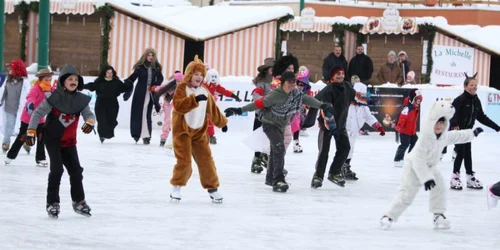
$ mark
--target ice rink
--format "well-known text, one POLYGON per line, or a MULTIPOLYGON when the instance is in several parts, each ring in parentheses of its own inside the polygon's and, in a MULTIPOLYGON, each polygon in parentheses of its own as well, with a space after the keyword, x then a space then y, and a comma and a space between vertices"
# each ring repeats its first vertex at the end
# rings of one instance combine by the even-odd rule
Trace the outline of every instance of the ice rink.
MULTIPOLYGON (((250 174, 250 165, 253 154, 242 142, 251 133, 231 132, 230 124, 228 134, 217 131, 218 143, 212 149, 221 182, 220 191, 224 198, 224 204, 212 204, 207 193, 201 187, 196 168, 187 187, 182 189, 183 200, 178 204, 169 203, 170 183, 175 157, 167 155, 167 149, 159 147, 159 131, 154 131, 151 145, 134 144, 127 129, 117 129, 117 137, 101 145, 97 135, 78 134, 78 147, 81 163, 84 168, 84 184, 88 203, 91 207, 93 216, 88 218, 75 214, 71 207, 68 176, 64 174, 61 186, 61 213, 58 220, 49 219, 45 210, 46 185, 48 169, 35 167, 34 152, 28 155, 22 150, 18 158, 8 166, 0 165, 0 198, 3 211, 0 215, 0 250, 71 249, 141 249, 208 249, 255 250, 298 249, 302 250, 323 249, 373 250, 377 249, 434 250, 484 249, 491 250, 500 248, 500 208, 489 211, 486 205, 486 190, 448 191, 448 217, 451 221, 451 230, 433 231, 432 216, 428 211, 428 193, 422 188, 414 203, 389 231, 379 230, 379 220, 389 205, 399 185, 402 169, 393 167, 393 158, 397 146, 392 132, 383 137, 375 133, 359 137, 352 165, 360 180, 356 182, 348 182, 343 189, 325 180, 323 188, 316 190, 310 188, 317 151, 317 132, 311 131, 309 137, 300 137, 305 153, 293 154, 291 145, 286 156, 286 168, 290 171, 287 179, 291 186, 287 193, 274 193, 270 187, 264 185, 264 174, 250 174)), ((473 143, 473 163, 478 179, 487 185, 500 180, 499 147, 500 135, 483 133, 473 143)), ((448 153, 439 165, 448 186, 452 170, 451 153, 448 153)), ((331 157, 335 150, 333 145, 331 157)))

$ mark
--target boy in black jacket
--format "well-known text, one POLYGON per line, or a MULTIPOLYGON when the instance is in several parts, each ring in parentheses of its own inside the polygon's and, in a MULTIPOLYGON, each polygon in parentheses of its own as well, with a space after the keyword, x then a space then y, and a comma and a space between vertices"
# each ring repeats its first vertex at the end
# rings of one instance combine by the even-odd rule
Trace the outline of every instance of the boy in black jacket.
POLYGON ((60 211, 60 204, 59 190, 61 178, 64 170, 63 165, 65 166, 70 177, 71 193, 74 211, 85 216, 91 216, 90 211, 90 207, 86 204, 84 191, 82 181, 83 177, 82 175, 83 169, 80 164, 76 147, 77 128, 80 114, 85 118, 85 122, 81 129, 87 134, 93 131, 95 118, 88 105, 90 101, 90 97, 77 91, 83 89, 83 79, 72 65, 69 65, 64 67, 60 74, 56 90, 46 99, 42 103, 33 113, 28 128, 27 133, 26 144, 31 146, 35 144, 36 130, 39 120, 47 115, 44 133, 44 142, 50 158, 50 171, 48 179, 47 198, 46 210, 50 218, 57 218, 60 211))
MULTIPOLYGON (((454 100, 452 104, 456 111, 453 117, 450 121, 452 129, 456 130, 469 129, 473 128, 475 123, 476 119, 481 123, 493 129, 498 132, 500 131, 500 127, 486 116, 482 108, 481 103, 477 95, 477 81, 475 78, 477 74, 472 77, 466 76, 464 83, 464 92, 454 100)), ((453 173, 450 183, 450 188, 456 190, 461 190, 463 189, 460 177, 460 171, 463 160, 465 166, 467 178, 467 187, 474 189, 482 189, 483 187, 482 183, 476 178, 472 169, 471 142, 467 143, 454 145, 457 153, 454 163, 453 173)))
MULTIPOLYGON (((313 177, 311 185, 312 188, 318 188, 322 186, 324 175, 329 154, 331 139, 333 135, 336 145, 336 152, 332 163, 329 170, 328 179, 339 186, 344 187, 345 181, 341 173, 343 165, 348 156, 350 149, 349 138, 346 129, 346 124, 349 106, 355 97, 356 93, 351 84, 344 80, 345 76, 344 68, 335 65, 330 71, 331 77, 327 85, 314 97, 323 102, 333 103, 333 114, 323 113, 318 119, 320 130, 318 136, 318 145, 320 152, 316 164, 316 170, 313 177), (333 119, 328 119, 328 117, 333 117, 333 119)), ((310 109, 307 116, 303 127, 307 128, 312 126, 317 115, 318 109, 310 109)))

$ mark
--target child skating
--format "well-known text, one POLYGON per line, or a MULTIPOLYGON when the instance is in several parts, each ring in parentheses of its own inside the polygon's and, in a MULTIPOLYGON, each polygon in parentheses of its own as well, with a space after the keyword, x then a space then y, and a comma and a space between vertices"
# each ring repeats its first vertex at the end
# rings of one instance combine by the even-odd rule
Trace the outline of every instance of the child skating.
POLYGON ((410 153, 418 139, 417 133, 417 123, 419 118, 420 112, 420 105, 423 100, 422 96, 419 90, 411 90, 409 95, 410 96, 404 99, 404 104, 405 106, 400 115, 395 129, 399 134, 399 139, 401 143, 398 147, 394 159, 394 167, 402 167, 404 163, 404 156, 407 149, 410 153))
POLYGON ((442 175, 437 166, 440 161, 440 155, 444 147, 451 144, 460 144, 470 142, 474 137, 483 132, 482 128, 459 130, 461 131, 448 131, 449 123, 455 112, 455 110, 451 103, 443 101, 437 101, 432 106, 430 110, 429 115, 422 125, 420 136, 413 149, 406 157, 403 168, 402 182, 394 199, 392 204, 380 221, 382 228, 386 229, 390 227, 412 203, 421 187, 424 186, 426 191, 430 190, 429 205, 429 209, 432 214, 435 228, 442 228, 446 229, 450 227, 450 222, 444 214, 446 211, 446 201, 445 197, 446 187, 442 175))
POLYGON ((51 95, 40 104, 40 105, 33 113, 28 127, 26 143, 31 146, 35 145, 36 129, 41 119, 46 116, 44 135, 44 140, 50 160, 50 169, 48 181, 46 204, 46 210, 49 216, 57 219, 60 212, 60 202, 59 191, 61 179, 64 171, 63 164, 66 168, 70 180, 72 205, 75 212, 85 216, 91 216, 90 211, 90 207, 86 204, 84 189, 82 181, 83 177, 82 175, 83 169, 80 164, 76 144, 77 131, 80 114, 84 119, 84 123, 81 128, 84 133, 88 134, 94 130, 95 117, 88 105, 90 101, 90 97, 80 92, 83 88, 83 79, 72 65, 67 65, 61 70, 58 82, 58 86, 51 95))
POLYGON ((159 96, 164 95, 164 98, 162 106, 164 113, 164 120, 162 126, 162 133, 160 137, 160 147, 164 147, 170 133, 171 129, 171 114, 173 106, 171 102, 176 88, 182 81, 184 75, 179 71, 175 71, 173 78, 169 81, 164 84, 162 84, 159 88, 155 90, 155 96, 159 96))

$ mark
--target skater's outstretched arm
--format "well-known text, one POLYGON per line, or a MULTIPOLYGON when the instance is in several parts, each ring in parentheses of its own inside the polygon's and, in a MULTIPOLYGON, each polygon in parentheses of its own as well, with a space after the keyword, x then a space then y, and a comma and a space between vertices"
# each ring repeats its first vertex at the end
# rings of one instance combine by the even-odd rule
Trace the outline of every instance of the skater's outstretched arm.
POLYGON ((242 107, 242 112, 249 112, 254 111, 258 109, 262 109, 273 106, 274 105, 280 101, 282 101, 283 97, 281 93, 277 91, 271 91, 268 95, 262 98, 258 99, 253 102, 242 107))
POLYGON ((52 111, 52 105, 45 99, 35 110, 32 114, 31 117, 28 127, 28 130, 32 129, 36 130, 40 120, 52 111))
POLYGON ((303 102, 304 104, 313 108, 320 108, 322 102, 315 98, 307 95, 304 95, 303 98, 303 102))
POLYGON ((474 137, 474 133, 472 129, 468 129, 464 130, 456 130, 448 131, 446 134, 446 145, 467 143, 472 141, 474 137))
POLYGON ((95 124, 95 117, 94 113, 93 113, 88 105, 82 110, 82 112, 81 113, 86 123, 87 122, 93 124, 95 124))

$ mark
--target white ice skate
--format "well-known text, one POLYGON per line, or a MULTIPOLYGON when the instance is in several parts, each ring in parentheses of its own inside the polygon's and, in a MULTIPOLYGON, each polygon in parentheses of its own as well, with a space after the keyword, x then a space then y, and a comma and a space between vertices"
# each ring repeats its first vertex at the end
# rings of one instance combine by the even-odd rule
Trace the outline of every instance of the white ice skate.
POLYGON ((434 214, 434 219, 433 223, 434 225, 434 229, 449 229, 450 227, 450 221, 442 214, 434 214))
POLYGON ((454 190, 462 190, 463 188, 459 173, 453 173, 450 182, 450 188, 454 190))
POLYGON ((482 184, 474 175, 474 174, 471 175, 467 174, 467 188, 474 189, 483 189, 483 185, 482 184))
POLYGON ((209 195, 212 200, 213 203, 215 203, 219 204, 223 202, 223 198, 221 194, 219 193, 217 189, 213 190, 209 190, 209 195))
POLYGON ((498 205, 498 200, 499 202, 500 197, 497 196, 492 193, 491 190, 492 186, 489 186, 487 193, 487 201, 488 209, 490 209, 490 210, 494 208, 498 205))
POLYGON ((40 160, 42 161, 38 161, 36 165, 38 167, 46 167, 48 166, 48 162, 45 160, 40 160))
POLYGON ((385 215, 381 218, 380 222, 381 226, 381 229, 385 230, 389 229, 392 225, 393 221, 392 219, 385 215))
POLYGON ((13 159, 8 158, 6 157, 4 161, 5 163, 5 165, 7 165, 11 163, 13 159))
POLYGON ((404 164, 404 160, 399 160, 401 161, 395 161, 394 163, 394 167, 402 168, 404 164))
POLYGON ((299 143, 299 140, 294 140, 294 145, 293 150, 294 148, 294 153, 302 153, 303 151, 302 147, 299 143))
POLYGON ((172 202, 177 203, 181 200, 181 196, 180 191, 181 187, 179 186, 174 186, 172 191, 170 195, 171 201, 172 202))

